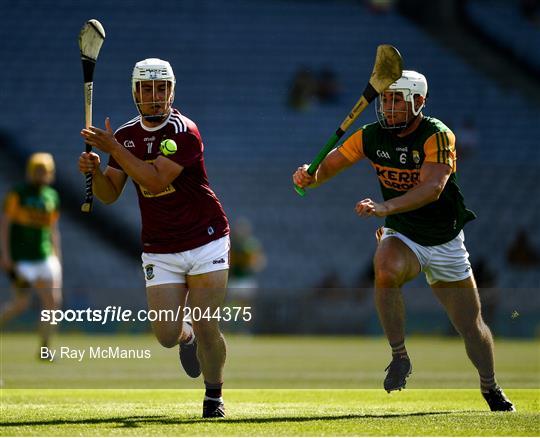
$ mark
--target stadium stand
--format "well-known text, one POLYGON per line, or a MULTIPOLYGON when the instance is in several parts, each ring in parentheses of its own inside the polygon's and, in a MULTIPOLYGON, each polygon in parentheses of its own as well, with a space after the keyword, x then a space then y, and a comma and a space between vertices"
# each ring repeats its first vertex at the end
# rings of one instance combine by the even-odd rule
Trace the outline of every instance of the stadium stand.
POLYGON ((507 49, 511 50, 522 63, 529 64, 538 71, 540 71, 540 56, 537 49, 540 45, 540 17, 537 10, 537 17, 526 17, 520 9, 520 2, 501 0, 495 1, 473 0, 466 3, 466 10, 471 21, 490 37, 507 49))
MULTIPOLYGON (((428 78, 431 93, 425 113, 442 119, 454 129, 466 114, 474 117, 481 138, 476 152, 459 166, 459 177, 469 206, 480 218, 466 227, 469 252, 488 256, 499 273, 501 286, 539 287, 540 275, 537 271, 521 276, 506 267, 503 253, 512 235, 508 232, 518 226, 532 227, 540 222, 540 200, 534 196, 540 155, 535 131, 540 122, 538 103, 529 101, 515 89, 503 89, 465 63, 397 13, 374 15, 358 1, 278 0, 262 2, 243 0, 182 2, 163 0, 156 8, 138 0, 77 2, 66 0, 23 1, 2 3, 1 54, 13 67, 4 70, 1 101, 10 103, 0 126, 14 134, 28 151, 46 148, 56 156, 60 175, 68 182, 67 190, 83 193, 83 181, 76 168, 76 159, 83 146, 78 133, 83 124, 82 77, 76 37, 85 19, 98 18, 108 33, 96 67, 94 94, 94 124, 101 126, 106 115, 116 127, 136 114, 130 94, 130 71, 137 60, 155 56, 170 60, 177 75, 176 107, 196 121, 203 137, 209 177, 230 218, 247 217, 252 221, 268 257, 268 267, 260 275, 260 284, 270 295, 275 288, 284 289, 283 299, 297 288, 311 288, 326 272, 339 268, 345 283, 350 285, 372 256, 375 245, 373 234, 380 221, 357 219, 352 209, 359 197, 380 197, 371 166, 362 164, 337 177, 333 183, 309 193, 301 200, 292 189, 291 175, 296 167, 312 158, 362 91, 373 61, 376 46, 382 42, 397 45, 405 59, 405 67, 422 71, 428 78), (313 105, 302 113, 286 107, 287 86, 300 65, 309 65, 316 71, 330 64, 344 87, 340 105, 313 105)), ((138 259, 132 258, 133 270, 113 264, 119 251, 114 242, 94 244, 84 252, 93 254, 94 267, 104 285, 114 287, 120 274, 130 288, 142 283, 142 275, 130 274, 140 268, 138 259)), ((115 206, 96 206, 96 212, 125 231, 125 235, 138 240, 139 215, 132 186, 115 206)), ((69 257, 79 252, 79 244, 92 238, 84 228, 65 229, 64 247, 69 257)), ((67 275, 81 280, 86 267, 84 260, 73 264, 67 275)), ((375 120, 373 109, 368 109, 356 126, 375 120)), ((533 236, 538 246, 540 236, 533 236)))

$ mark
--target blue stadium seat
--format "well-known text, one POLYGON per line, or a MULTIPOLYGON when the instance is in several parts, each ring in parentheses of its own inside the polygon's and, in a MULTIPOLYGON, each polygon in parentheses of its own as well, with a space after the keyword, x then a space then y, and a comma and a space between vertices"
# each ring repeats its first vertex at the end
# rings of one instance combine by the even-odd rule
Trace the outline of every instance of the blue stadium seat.
POLYGON ((540 68, 540 55, 538 49, 540 46, 540 30, 538 27, 538 23, 534 24, 520 13, 519 6, 519 2, 500 0, 492 1, 478 0, 466 1, 466 9, 474 23, 478 26, 492 38, 502 45, 516 54, 518 58, 538 69, 540 68))

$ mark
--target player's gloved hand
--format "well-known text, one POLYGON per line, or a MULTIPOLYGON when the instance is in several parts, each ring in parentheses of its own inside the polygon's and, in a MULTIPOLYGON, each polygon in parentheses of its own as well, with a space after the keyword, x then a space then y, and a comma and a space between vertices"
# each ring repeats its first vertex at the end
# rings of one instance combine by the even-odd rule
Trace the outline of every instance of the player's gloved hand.
POLYGON ((78 163, 80 172, 84 174, 89 172, 93 174, 99 169, 100 163, 100 159, 99 155, 93 152, 84 152, 80 155, 78 163))
POLYGON ((308 164, 304 164, 303 166, 299 167, 293 175, 293 180, 294 184, 302 188, 307 187, 315 183, 315 176, 308 173, 307 170, 309 166, 308 164))

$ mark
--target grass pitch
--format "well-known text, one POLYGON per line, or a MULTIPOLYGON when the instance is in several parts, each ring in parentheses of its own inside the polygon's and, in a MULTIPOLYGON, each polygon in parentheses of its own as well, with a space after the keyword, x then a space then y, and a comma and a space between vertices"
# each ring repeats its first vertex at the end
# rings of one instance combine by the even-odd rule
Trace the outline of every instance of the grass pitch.
POLYGON ((51 364, 40 363, 35 359, 36 341, 34 336, 3 334, 2 339, 2 375, 0 435, 19 436, 83 435, 88 436, 334 436, 370 435, 387 436, 538 436, 540 420, 540 384, 538 341, 497 341, 498 379, 517 406, 517 413, 490 413, 478 390, 476 373, 468 362, 459 339, 412 337, 408 345, 414 368, 407 390, 388 394, 380 388, 389 352, 382 338, 247 337, 229 337, 229 356, 226 379, 225 396, 228 418, 217 420, 201 420, 202 379, 190 380, 179 370, 175 351, 159 347, 151 336, 117 336, 113 337, 63 336, 56 339, 55 344, 88 348, 93 345, 120 345, 127 348, 151 348, 152 358, 147 360, 109 359, 81 361, 63 359, 51 364))
POLYGON ((202 391, 191 390, 3 390, 1 435, 45 436, 49 435, 152 436, 336 436, 370 435, 387 436, 537 436, 540 418, 537 390, 507 390, 519 409, 516 413, 489 413, 477 390, 408 390, 389 395, 380 390, 229 390, 226 394, 228 418, 216 420, 201 420, 200 415, 202 391))

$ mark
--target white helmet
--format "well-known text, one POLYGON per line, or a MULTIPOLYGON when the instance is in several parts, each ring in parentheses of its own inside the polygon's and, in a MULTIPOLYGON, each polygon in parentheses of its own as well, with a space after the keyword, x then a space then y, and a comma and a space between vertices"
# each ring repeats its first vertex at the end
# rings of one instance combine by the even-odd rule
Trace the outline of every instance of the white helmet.
MULTIPOLYGON (((415 71, 408 70, 404 70, 401 77, 387 88, 385 92, 390 91, 401 92, 405 101, 410 103, 413 115, 416 117, 421 111, 425 105, 425 100, 428 95, 428 88, 427 81, 424 75, 415 71), (419 95, 424 98, 424 102, 417 108, 415 106, 415 97, 419 95)), ((407 120, 404 125, 388 125, 385 118, 382 103, 382 101, 379 96, 377 100, 376 111, 379 122, 384 128, 402 128, 408 125, 409 121, 407 120)))
MULTIPOLYGON (((144 102, 145 104, 151 103, 158 104, 165 104, 164 111, 160 114, 146 116, 141 113, 141 116, 148 120, 158 120, 168 115, 174 99, 175 83, 175 77, 171 65, 166 61, 155 58, 149 58, 144 60, 137 62, 134 67, 132 75, 132 91, 134 100, 138 110, 141 111, 140 106, 143 102, 138 102, 136 95, 138 84, 143 81, 167 81, 170 85, 170 93, 167 89, 168 100, 164 102, 156 101, 154 96, 152 102, 144 102)), ((155 97, 155 88, 153 94, 155 97)))

